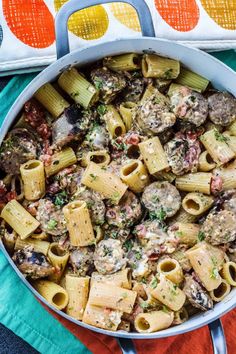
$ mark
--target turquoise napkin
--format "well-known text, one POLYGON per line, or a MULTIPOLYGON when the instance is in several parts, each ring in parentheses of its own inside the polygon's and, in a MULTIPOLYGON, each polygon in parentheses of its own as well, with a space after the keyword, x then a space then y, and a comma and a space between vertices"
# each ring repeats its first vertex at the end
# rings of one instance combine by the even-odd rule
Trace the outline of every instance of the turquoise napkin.
MULTIPOLYGON (((42 307, 27 288, 20 280, 8 263, 4 256, 0 251, 0 322, 10 329, 25 340, 38 351, 43 354, 58 354, 62 353, 71 354, 77 353, 86 354, 91 352, 85 346, 42 307)), ((11 106, 20 93, 37 74, 28 74, 14 77, 0 94, 0 105, 1 109, 0 116, 0 127, 3 120, 11 106)), ((234 50, 214 53, 213 55, 224 62, 236 71, 236 54, 234 50)))

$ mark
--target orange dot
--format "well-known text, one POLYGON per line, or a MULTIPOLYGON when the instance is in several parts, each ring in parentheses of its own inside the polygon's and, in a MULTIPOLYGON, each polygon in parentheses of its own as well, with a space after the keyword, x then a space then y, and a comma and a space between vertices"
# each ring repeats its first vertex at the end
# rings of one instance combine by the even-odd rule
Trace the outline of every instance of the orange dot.
POLYGON ((234 0, 228 1, 230 0, 201 0, 202 5, 205 10, 212 19, 220 26, 225 29, 230 30, 235 30, 236 28, 236 1, 234 0))
POLYGON ((197 5, 195 0, 155 0, 155 4, 156 8, 163 19, 169 25, 173 28, 178 31, 185 32, 192 30, 197 24, 199 20, 199 9, 197 5))
POLYGON ((7 24, 14 35, 20 40, 27 45, 36 48, 44 48, 49 46, 53 43, 55 39, 54 28, 54 21, 53 17, 45 3, 41 0, 2 0, 3 13, 5 17, 7 24))
POLYGON ((117 20, 127 27, 135 31, 136 31, 140 32, 141 30, 138 16, 135 9, 130 5, 129 4, 121 3, 113 3, 109 6, 113 14, 117 20))
MULTIPOLYGON (((103 36, 106 32, 108 28, 109 22, 108 16, 106 10, 100 5, 94 6, 77 12, 70 17, 68 23, 68 27, 71 32, 77 36, 82 38, 86 40, 92 40, 97 39, 103 36)), ((57 12, 62 5, 69 0, 54 0, 54 5, 57 12)))

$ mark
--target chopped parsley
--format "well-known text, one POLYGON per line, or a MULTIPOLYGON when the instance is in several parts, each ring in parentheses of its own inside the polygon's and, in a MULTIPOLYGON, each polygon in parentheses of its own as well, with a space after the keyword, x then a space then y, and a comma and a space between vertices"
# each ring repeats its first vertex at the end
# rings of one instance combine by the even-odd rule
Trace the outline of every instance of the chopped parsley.
POLYGON ((94 181, 99 177, 93 174, 90 174, 91 180, 92 183, 94 181))
POLYGON ((112 256, 112 249, 111 249, 104 245, 103 248, 104 257, 105 256, 112 256))
POLYGON ((176 234, 176 236, 181 238, 182 236, 183 238, 183 232, 182 231, 178 231, 174 234, 176 234))
POLYGON ((103 81, 101 79, 97 78, 94 80, 94 82, 95 88, 99 90, 100 89, 103 87, 103 81))
POLYGON ((113 203, 115 203, 119 201, 120 197, 120 193, 119 192, 115 192, 111 197, 112 198, 110 198, 113 203))
POLYGON ((222 134, 216 129, 214 129, 214 134, 217 141, 223 142, 227 143, 228 142, 228 138, 222 134))
POLYGON ((100 116, 103 116, 107 111, 107 109, 105 105, 100 104, 99 106, 98 104, 97 111, 100 116))
POLYGON ((162 307, 162 311, 166 313, 170 313, 169 312, 168 308, 164 305, 162 307))
POLYGON ((165 230, 166 232, 167 227, 164 222, 165 217, 166 219, 166 214, 165 210, 161 207, 158 211, 150 212, 149 211, 149 216, 150 220, 155 220, 159 221, 160 225, 164 232, 165 230))
POLYGON ((133 244, 132 240, 126 240, 123 245, 123 247, 124 247, 126 252, 128 252, 132 249, 133 245, 133 244))
POLYGON ((67 191, 63 191, 61 192, 56 194, 54 203, 55 205, 60 207, 66 204, 67 202, 68 204, 68 196, 66 192, 67 191))
POLYGON ((172 68, 169 69, 164 72, 164 78, 167 79, 171 79, 172 78, 173 70, 172 68))
POLYGON ((57 225, 58 225, 58 221, 54 219, 52 219, 48 222, 47 227, 47 229, 50 230, 54 230, 57 225))
POLYGON ((201 231, 199 231, 198 235, 198 239, 200 242, 204 240, 205 238, 205 233, 201 231))
POLYGON ((149 306, 149 304, 145 301, 144 301, 140 303, 140 307, 143 309, 147 309, 149 306))
POLYGON ((128 294, 126 293, 122 293, 121 295, 123 299, 127 298, 128 296, 128 294))
POLYGON ((156 277, 154 277, 150 284, 150 287, 154 289, 157 287, 158 282, 156 277))
POLYGON ((160 202, 160 198, 159 200, 158 196, 154 195, 153 194, 152 198, 151 198, 154 203, 156 202, 160 202))
POLYGON ((210 278, 214 279, 218 278, 219 274, 217 268, 213 267, 215 268, 212 268, 210 275, 210 278))
POLYGON ((135 254, 135 258, 138 260, 140 260, 142 257, 141 253, 138 251, 136 251, 135 254))

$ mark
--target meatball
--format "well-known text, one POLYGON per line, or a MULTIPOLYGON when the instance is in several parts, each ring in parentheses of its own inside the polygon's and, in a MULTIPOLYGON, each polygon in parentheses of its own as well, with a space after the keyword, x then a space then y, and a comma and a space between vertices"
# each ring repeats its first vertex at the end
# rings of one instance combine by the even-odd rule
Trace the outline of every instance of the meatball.
POLYGON ((85 135, 90 125, 93 118, 92 114, 89 114, 89 112, 84 111, 77 105, 75 104, 65 109, 63 115, 56 120, 54 122, 52 126, 52 133, 53 145, 57 147, 62 147, 70 142, 74 140, 82 139, 85 135))
POLYGON ((203 232, 206 241, 213 245, 218 245, 234 241, 236 238, 236 215, 231 211, 226 210, 222 210, 215 213, 210 213, 205 220, 201 228, 201 232, 203 232))
POLYGON ((109 134, 105 127, 106 126, 100 125, 96 123, 97 124, 94 124, 88 132, 85 140, 83 143, 85 146, 89 146, 90 149, 97 150, 102 150, 107 148, 109 143, 109 134))
POLYGON ((93 250, 91 248, 87 247, 79 247, 71 251, 69 261, 72 267, 74 272, 78 275, 84 277, 82 276, 90 275, 94 270, 93 250))
POLYGON ((151 96, 143 102, 137 107, 136 116, 136 123, 139 130, 144 134, 151 136, 155 135, 162 132, 168 128, 174 125, 176 118, 175 114, 171 111, 170 104, 167 98, 163 95, 157 91, 157 92, 151 96))
POLYGON ((37 145, 33 135, 25 129, 21 128, 18 128, 11 131, 7 137, 3 142, 0 148, 0 168, 7 173, 11 174, 15 174, 19 173, 20 165, 28 161, 36 158, 37 149, 37 145))
POLYGON ((126 80, 123 74, 110 71, 108 68, 104 67, 100 68, 99 68, 92 70, 91 74, 91 78, 95 86, 100 92, 100 99, 105 103, 110 103, 117 95, 119 93, 126 87, 126 80))
POLYGON ((199 93, 192 90, 184 86, 179 87, 181 88, 175 90, 171 95, 170 99, 173 111, 177 117, 186 121, 192 123, 198 127, 203 124, 206 120, 208 115, 208 103, 206 99, 199 93))
POLYGON ((100 194, 90 189, 86 189, 85 187, 81 187, 77 192, 75 196, 77 200, 78 199, 85 201, 90 212, 90 216, 93 224, 100 225, 104 223, 105 219, 105 205, 101 198, 100 194))
POLYGON ((142 197, 142 201, 144 205, 149 211, 154 212, 162 211, 162 219, 173 216, 179 209, 181 205, 181 198, 179 193, 175 186, 171 185, 169 182, 163 181, 165 182, 154 182, 145 188, 142 197))
POLYGON ((174 138, 164 145, 164 149, 166 154, 169 165, 171 168, 173 173, 177 175, 181 175, 190 172, 196 172, 197 170, 199 158, 201 151, 200 144, 196 137, 192 137, 188 135, 184 134, 178 133, 174 138))
POLYGON ((125 257, 124 256, 124 252, 121 246, 121 242, 118 240, 110 239, 106 239, 108 240, 102 240, 97 246, 94 253, 94 263, 96 268, 99 273, 104 274, 111 274, 116 272, 125 267, 127 261, 125 257))
POLYGON ((120 201, 118 205, 110 206, 107 208, 106 215, 106 220, 109 225, 112 225, 120 228, 129 227, 133 225, 138 222, 142 215, 142 211, 141 206, 139 200, 135 194, 129 191, 127 191, 124 195, 120 201))
POLYGON ((183 289, 184 292, 191 305, 203 311, 205 311, 209 310, 213 308, 213 302, 209 295, 208 294, 198 282, 196 281, 192 275, 186 275, 185 278, 185 283, 183 289))
POLYGON ((67 232, 66 223, 62 209, 54 205, 52 201, 48 199, 41 199, 38 206, 36 218, 40 223, 41 230, 49 234, 57 236, 67 232))
POLYGON ((16 252, 15 253, 12 258, 15 263, 20 271, 25 275, 31 278, 32 279, 36 279, 46 277, 54 273, 55 269, 54 268, 49 262, 43 253, 33 251, 33 247, 29 246, 22 249, 16 252))
POLYGON ((236 118, 236 100, 232 95, 227 92, 218 92, 208 97, 209 113, 209 117, 214 124, 217 124, 222 126, 226 126, 233 122, 236 118))

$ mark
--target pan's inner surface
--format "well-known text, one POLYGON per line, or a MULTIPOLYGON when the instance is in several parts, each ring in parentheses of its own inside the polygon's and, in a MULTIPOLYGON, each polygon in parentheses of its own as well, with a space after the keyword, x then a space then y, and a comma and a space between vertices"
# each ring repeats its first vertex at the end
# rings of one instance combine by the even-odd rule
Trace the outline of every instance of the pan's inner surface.
MULTIPOLYGON (((148 39, 142 40, 138 39, 133 41, 131 49, 128 41, 118 41, 114 46, 114 53, 112 48, 107 45, 97 46, 101 51, 101 56, 106 56, 110 54, 120 54, 123 51, 129 52, 134 51, 140 53, 144 50, 152 50, 161 55, 179 59, 187 66, 201 74, 209 78, 213 78, 216 87, 220 89, 223 87, 233 93, 235 92, 235 88, 231 82, 234 75, 231 71, 206 55, 198 51, 194 52, 193 50, 163 41, 153 40, 148 39), (212 73, 219 68, 222 70, 222 78, 214 80, 212 73), (208 62, 209 59, 209 65, 203 69, 200 66, 201 61, 208 62), (226 82, 225 77, 231 80, 226 82), (192 65, 189 64, 192 59, 192 65), (177 47, 179 51, 175 51, 177 47)), ((24 102, 29 99, 36 90, 46 82, 55 80, 55 76, 70 64, 78 62, 83 65, 86 60, 89 62, 94 61, 94 52, 89 49, 86 51, 83 50, 78 53, 74 53, 64 58, 53 65, 44 72, 40 74, 19 98, 18 102, 16 102, 4 123, 1 133, 2 140, 10 125, 19 113, 24 102)), ((145 334, 146 338, 166 336, 176 334, 196 328, 209 322, 223 313, 229 310, 234 306, 233 295, 234 292, 231 292, 222 303, 217 304, 212 311, 192 317, 189 321, 176 327, 172 327, 163 331, 151 334, 145 334)), ((116 333, 112 333, 108 331, 103 331, 107 334, 128 337, 142 337, 142 334, 134 333, 126 333, 120 332, 116 333)), ((102 331, 101 329, 97 329, 92 326, 82 323, 69 317, 65 313, 60 312, 64 317, 68 318, 74 322, 97 331, 102 331)), ((133 164, 124 174, 131 174, 135 166, 133 164)), ((131 151, 133 159, 139 153, 131 151)), ((59 305, 61 299, 55 299, 59 305)), ((144 322, 144 329, 148 329, 144 322)), ((172 270, 167 267, 167 271, 172 270)), ((119 130, 117 134, 119 135, 119 130)))

